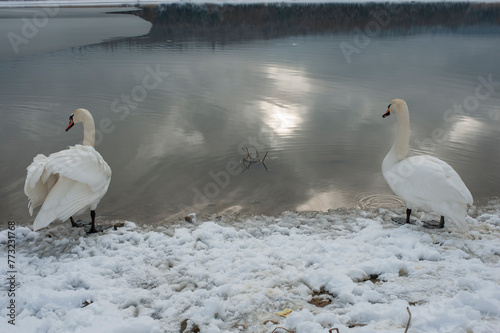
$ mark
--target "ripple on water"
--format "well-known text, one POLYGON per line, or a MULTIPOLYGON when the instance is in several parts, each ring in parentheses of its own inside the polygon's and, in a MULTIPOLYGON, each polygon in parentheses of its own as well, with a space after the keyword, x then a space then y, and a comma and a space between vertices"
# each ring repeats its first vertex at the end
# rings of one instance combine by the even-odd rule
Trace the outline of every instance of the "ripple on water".
POLYGON ((395 208, 400 207, 405 205, 403 200, 397 196, 393 195, 377 195, 371 194, 369 195, 365 195, 358 199, 356 206, 359 209, 368 209, 384 207, 385 208, 395 208))

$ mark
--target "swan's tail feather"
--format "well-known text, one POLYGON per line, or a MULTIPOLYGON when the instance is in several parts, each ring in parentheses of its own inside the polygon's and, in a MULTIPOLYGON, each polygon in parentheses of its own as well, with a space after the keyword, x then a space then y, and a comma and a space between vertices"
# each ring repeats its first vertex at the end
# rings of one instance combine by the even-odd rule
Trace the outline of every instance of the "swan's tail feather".
POLYGON ((30 198, 28 202, 28 207, 30 215, 31 216, 33 216, 33 212, 34 208, 31 200, 30 198))
POLYGON ((467 212, 467 207, 462 203, 450 203, 451 208, 449 213, 448 216, 455 224, 460 230, 464 232, 468 232, 470 230, 468 224, 466 220, 467 212))

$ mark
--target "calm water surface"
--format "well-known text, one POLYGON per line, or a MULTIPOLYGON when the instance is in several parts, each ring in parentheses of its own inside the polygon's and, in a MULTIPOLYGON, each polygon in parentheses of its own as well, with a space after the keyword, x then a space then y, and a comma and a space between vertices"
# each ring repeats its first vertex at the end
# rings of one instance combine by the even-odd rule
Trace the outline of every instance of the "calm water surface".
POLYGON ((336 33, 313 33, 275 38, 245 38, 219 43, 188 35, 174 39, 150 37, 151 23, 129 14, 106 14, 101 10, 62 9, 15 53, 8 37, 9 32, 21 33, 24 17, 33 18, 32 11, 1 10, 0 43, 0 117, 0 220, 14 219, 24 226, 32 222, 23 190, 27 167, 38 153, 50 154, 82 141, 83 128, 76 126, 68 133, 64 132, 70 112, 79 107, 88 108, 94 116, 97 127, 96 147, 113 170, 111 186, 96 211, 102 219, 126 219, 148 223, 161 223, 195 212, 199 214, 233 212, 276 214, 285 210, 324 210, 342 207, 385 207, 402 205, 386 184, 381 173, 381 164, 395 137, 396 117, 381 118, 392 98, 404 98, 410 107, 412 132, 411 143, 412 153, 428 153, 441 158, 453 166, 468 186, 476 200, 499 195, 500 135, 500 33, 486 29, 456 32, 446 30, 410 33, 380 33, 347 59, 340 45, 355 45, 356 34, 351 31, 336 33), (266 164, 269 172, 259 163, 244 171, 239 162, 244 156, 242 148, 258 151, 261 158, 267 152, 266 164), (466 105, 473 112, 459 112, 458 106, 466 105), (495 86, 484 86, 483 79, 495 82, 495 86), (489 97, 475 99, 476 90, 489 97))

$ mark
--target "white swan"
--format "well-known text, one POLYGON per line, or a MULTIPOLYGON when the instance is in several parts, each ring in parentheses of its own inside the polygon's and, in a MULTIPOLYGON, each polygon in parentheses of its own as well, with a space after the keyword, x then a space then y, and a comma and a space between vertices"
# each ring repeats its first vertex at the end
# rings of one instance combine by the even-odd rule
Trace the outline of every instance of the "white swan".
POLYGON ((91 209, 91 227, 89 233, 97 232, 95 225, 95 210, 99 202, 106 192, 110 183, 111 175, 111 169, 98 152, 94 149, 95 127, 93 117, 87 109, 77 109, 71 114, 69 124, 66 129, 67 132, 75 123, 83 123, 84 134, 83 145, 72 146, 65 150, 47 156, 40 154, 35 157, 32 163, 27 169, 27 175, 24 190, 29 199, 28 206, 30 214, 33 215, 33 209, 42 204, 32 227, 35 231, 45 227, 57 219, 64 221, 69 218, 73 226, 78 226, 72 216, 83 213, 86 209, 91 209))
POLYGON ((398 125, 396 141, 382 163, 382 174, 393 192, 404 200, 407 206, 406 217, 406 223, 410 223, 410 217, 412 209, 419 209, 440 214, 441 218, 439 223, 435 221, 424 222, 424 226, 430 228, 444 228, 444 217, 450 219, 463 230, 468 229, 465 219, 467 212, 467 205, 473 203, 472 195, 460 177, 452 167, 440 159, 427 155, 407 157, 409 148, 410 126, 409 113, 406 101, 399 99, 395 99, 389 104, 387 112, 383 115, 384 119, 393 112, 397 115, 398 125))

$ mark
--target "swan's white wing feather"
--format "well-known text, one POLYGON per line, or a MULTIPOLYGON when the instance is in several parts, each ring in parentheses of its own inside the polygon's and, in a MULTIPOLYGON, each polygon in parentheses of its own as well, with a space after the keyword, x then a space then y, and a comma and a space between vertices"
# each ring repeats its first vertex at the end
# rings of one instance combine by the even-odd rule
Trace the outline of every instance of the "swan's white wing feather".
POLYGON ((106 188, 98 192, 93 192, 91 188, 87 185, 61 176, 55 185, 47 196, 39 212, 38 213, 33 225, 35 231, 45 227, 53 221, 58 219, 65 222, 70 217, 92 206, 96 206, 107 190, 106 188))
POLYGON ((98 152, 91 146, 76 145, 65 150, 52 154, 48 157, 39 154, 28 168, 28 174, 25 185, 25 192, 30 201, 29 206, 31 212, 36 206, 43 204, 35 220, 34 229, 37 230, 46 226, 56 219, 65 220, 85 208, 95 209, 99 201, 107 191, 111 176, 111 170, 98 152))
POLYGON ((394 183, 395 192, 404 198, 407 197, 409 201, 428 201, 439 202, 444 201, 461 203, 465 204, 472 204, 473 200, 472 196, 460 177, 452 167, 445 162, 432 156, 424 155, 406 158, 393 166, 392 170, 397 170, 403 181, 394 183))
POLYGON ((408 202, 418 206, 420 202, 425 202, 429 201, 436 202, 446 201, 457 202, 467 204, 472 204, 472 197, 469 191, 457 173, 445 162, 433 157, 427 155, 408 157, 397 163, 386 172, 386 179, 394 192, 408 202))
POLYGON ((61 151, 50 155, 46 167, 45 167, 50 173, 59 175, 88 185, 96 192, 109 185, 111 174, 111 169, 98 152, 92 146, 75 145, 66 150, 61 151))
POLYGON ((473 203, 472 195, 454 169, 442 160, 425 155, 407 158, 395 164, 388 170, 384 171, 384 176, 393 191, 404 200, 410 209, 417 208, 431 211, 450 218, 465 232, 468 228, 465 218, 467 213, 466 206, 473 203))

